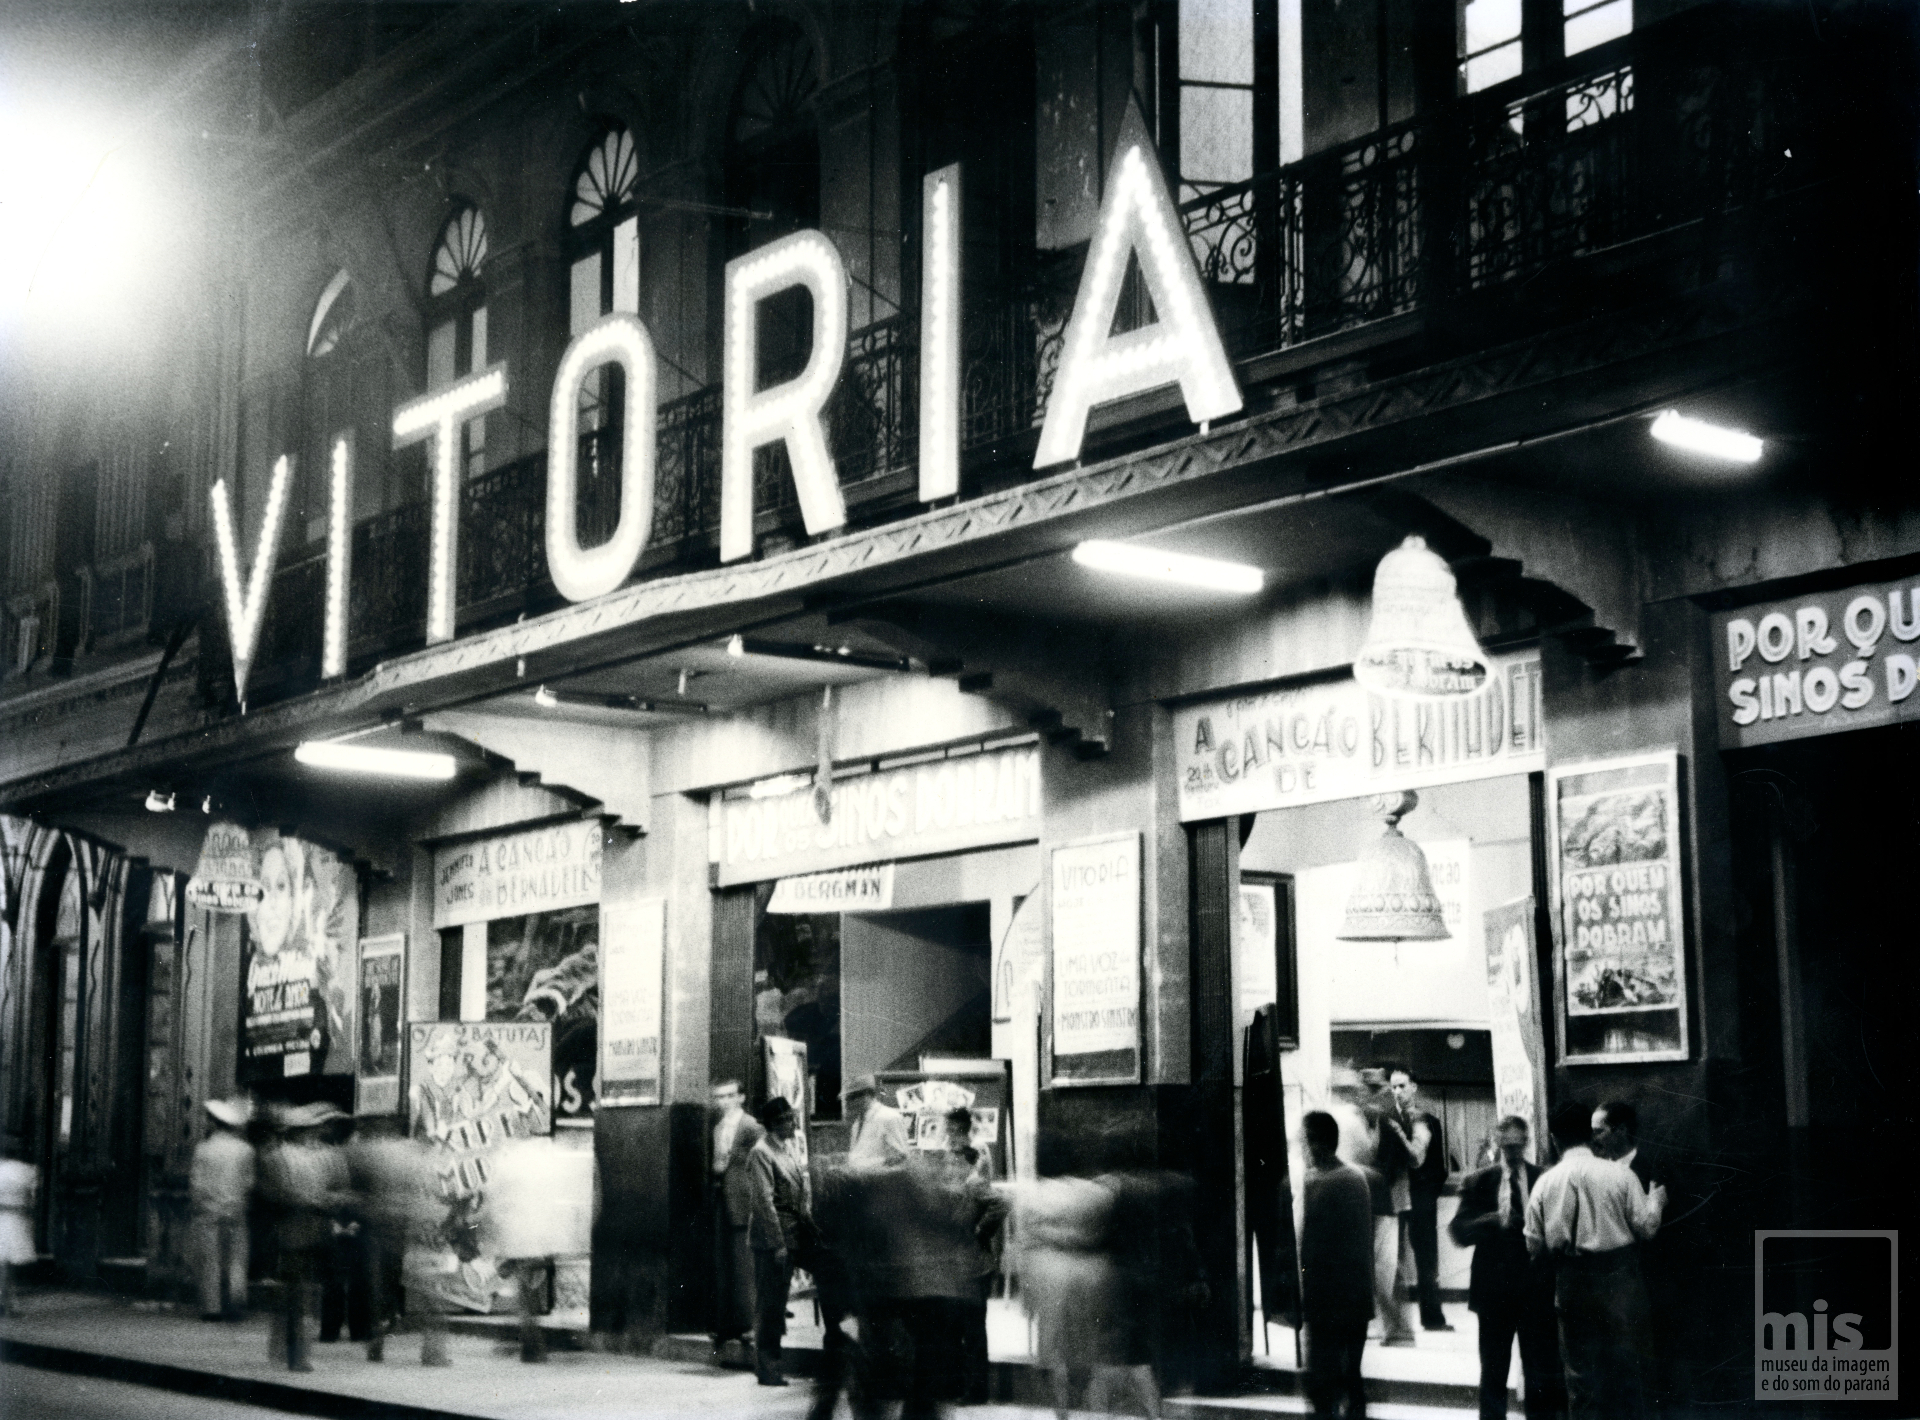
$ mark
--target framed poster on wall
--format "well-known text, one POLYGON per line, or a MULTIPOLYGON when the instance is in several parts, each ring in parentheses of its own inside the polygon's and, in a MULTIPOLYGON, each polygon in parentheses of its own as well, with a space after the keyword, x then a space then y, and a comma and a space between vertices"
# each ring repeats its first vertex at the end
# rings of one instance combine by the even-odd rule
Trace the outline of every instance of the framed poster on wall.
POLYGON ((1679 755, 1668 751, 1556 766, 1547 773, 1556 928, 1555 982, 1563 1060, 1569 1064, 1683 1060, 1689 1057, 1679 755))
POLYGON ((362 1115, 397 1114, 400 1104, 400 1072, 403 1047, 404 933, 360 939, 358 976, 359 996, 355 1112, 362 1115))
POLYGON ((1050 857, 1051 937, 1049 1074, 1054 1086, 1136 1083, 1142 1078, 1141 1003, 1141 840, 1137 830, 1053 847, 1050 857))

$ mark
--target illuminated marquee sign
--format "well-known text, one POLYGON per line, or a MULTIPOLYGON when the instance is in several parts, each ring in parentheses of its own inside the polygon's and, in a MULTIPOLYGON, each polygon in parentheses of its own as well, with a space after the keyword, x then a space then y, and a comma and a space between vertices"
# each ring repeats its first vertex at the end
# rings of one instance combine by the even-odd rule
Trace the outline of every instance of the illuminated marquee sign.
MULTIPOLYGON (((1199 424, 1237 412, 1243 404, 1186 237, 1143 125, 1132 116, 1123 126, 1036 453, 1036 469, 1078 458, 1092 407, 1171 383, 1180 387, 1190 418, 1199 424), (1144 328, 1110 334, 1130 255, 1137 260, 1159 318, 1144 328)), ((844 363, 849 319, 849 276, 842 255, 824 232, 805 229, 732 261, 724 278, 720 558, 738 561, 754 552, 753 453, 764 444, 785 444, 806 530, 813 535, 844 526, 848 518, 823 422, 844 363), (811 354, 799 376, 759 390, 755 309, 764 301, 796 286, 809 290, 813 307, 811 354)), ((635 315, 615 313, 575 337, 563 355, 550 396, 546 530, 548 572, 560 593, 575 603, 606 595, 626 581, 652 533, 656 406, 655 349, 646 327, 635 315), (623 366, 630 394, 624 433, 620 522, 609 541, 583 549, 577 533, 577 391, 590 372, 609 362, 623 366)), ((958 164, 927 174, 923 184, 920 499, 930 502, 958 494, 961 392, 961 172, 958 164)), ((391 421, 394 448, 426 442, 432 478, 426 640, 433 645, 455 636, 461 427, 506 403, 508 367, 498 363, 398 406, 391 421)), ((238 694, 243 697, 276 560, 279 526, 292 476, 290 455, 275 464, 254 564, 243 579, 236 529, 224 481, 211 490, 238 694)), ((353 446, 343 435, 329 448, 331 485, 322 667, 329 678, 346 674, 353 446)))

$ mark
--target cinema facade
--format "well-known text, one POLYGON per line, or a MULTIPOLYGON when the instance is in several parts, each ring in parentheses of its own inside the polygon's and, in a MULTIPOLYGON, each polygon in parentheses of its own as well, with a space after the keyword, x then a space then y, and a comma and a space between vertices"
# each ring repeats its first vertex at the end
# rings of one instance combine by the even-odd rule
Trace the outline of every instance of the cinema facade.
POLYGON ((1190 1174, 1209 1301, 1191 1320, 1194 1380, 1217 1389, 1272 1344, 1263 1313, 1291 1232, 1277 1170, 1291 1126, 1373 1058, 1410 1061, 1467 1171, 1499 1115, 1628 1098, 1675 1197, 1664 1249, 1675 1396, 1706 1403, 1725 1382, 1704 1359, 1741 1343, 1753 1227, 1898 1226, 1897 1200, 1834 1187, 1832 1141, 1886 1126, 1909 1091, 1891 893, 1916 831, 1897 803, 1920 632, 1920 531, 1882 478, 1912 368, 1912 242, 1902 110, 1869 111, 1886 35, 1733 5, 1597 6, 1607 14, 1361 33, 1326 5, 1216 6, 492 7, 272 59, 274 165, 236 159, 235 218, 203 294, 216 317, 176 333, 169 397, 48 374, 28 458, 12 461, 0 727, 7 947, 0 1061, 6 1142, 44 1165, 40 1248, 64 1275, 164 1290, 180 1277, 186 1166, 206 1101, 240 1092, 403 1117, 443 1148, 449 1198, 483 1198, 487 1139, 538 1135, 556 1150, 575 1247, 557 1263, 553 1300, 607 1331, 705 1328, 707 1096, 718 1080, 795 1100, 816 1158, 844 1149, 839 1087, 864 1073, 972 1098, 1006 1177, 1155 1166, 1190 1174), (1086 544, 1232 565, 1239 589, 1117 575, 1086 544), (1762 440, 1746 463, 1651 438, 1665 411, 1762 440), (368 750, 439 778, 368 776, 368 750))

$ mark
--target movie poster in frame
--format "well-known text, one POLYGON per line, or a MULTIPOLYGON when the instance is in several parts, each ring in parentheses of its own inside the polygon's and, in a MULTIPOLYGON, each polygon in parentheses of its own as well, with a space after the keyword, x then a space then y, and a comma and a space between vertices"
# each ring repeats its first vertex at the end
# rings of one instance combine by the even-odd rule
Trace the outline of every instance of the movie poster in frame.
POLYGON ((1555 993, 1563 1061, 1568 1064, 1676 1061, 1689 1058, 1682 808, 1678 752, 1669 750, 1560 765, 1547 771, 1555 917, 1555 993))
POLYGON ((405 1043, 404 1028, 405 934, 398 933, 360 939, 359 947, 356 1080, 355 1111, 362 1116, 398 1113, 401 1100, 401 1068, 405 1043))

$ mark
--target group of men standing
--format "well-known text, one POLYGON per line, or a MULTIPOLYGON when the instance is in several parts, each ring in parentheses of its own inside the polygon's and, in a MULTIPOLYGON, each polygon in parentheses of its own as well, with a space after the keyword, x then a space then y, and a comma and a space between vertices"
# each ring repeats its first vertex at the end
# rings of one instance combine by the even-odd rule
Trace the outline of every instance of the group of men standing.
MULTIPOLYGON (((1570 1414, 1574 1420, 1632 1420, 1648 1413, 1654 1333, 1641 1253, 1659 1231, 1668 1198, 1664 1186, 1653 1181, 1637 1146, 1637 1115, 1632 1105, 1570 1102, 1555 1110, 1550 1125, 1559 1160, 1546 1170, 1528 1159, 1531 1132, 1526 1119, 1511 1115, 1499 1121, 1496 1161, 1466 1176, 1449 1233, 1458 1245, 1474 1249, 1468 1300, 1479 1326, 1481 1416, 1504 1417, 1513 1344, 1519 1340, 1527 1420, 1570 1414)), ((1411 1342, 1392 1290, 1402 1230, 1416 1253, 1423 1324, 1446 1324, 1437 1299, 1437 1238, 1425 1206, 1409 1186, 1401 1193, 1387 1171, 1403 1160, 1410 1175, 1442 1146, 1437 1121, 1409 1108, 1415 1096, 1410 1075, 1394 1067, 1387 1088, 1405 1102, 1362 1107, 1375 1133, 1373 1168, 1342 1161, 1339 1123, 1324 1110, 1307 1113, 1302 1128, 1309 1160, 1300 1251, 1308 1351, 1307 1389, 1316 1414, 1365 1414, 1361 1359, 1369 1323, 1378 1312, 1387 1346, 1411 1342), (1400 1222, 1383 1228, 1380 1200, 1383 1191, 1400 1222)))

